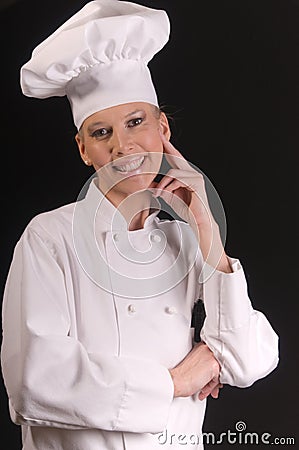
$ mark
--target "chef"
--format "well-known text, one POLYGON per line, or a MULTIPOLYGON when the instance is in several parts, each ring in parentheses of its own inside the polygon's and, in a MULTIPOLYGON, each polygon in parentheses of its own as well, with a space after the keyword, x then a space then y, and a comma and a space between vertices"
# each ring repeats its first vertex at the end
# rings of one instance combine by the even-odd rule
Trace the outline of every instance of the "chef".
POLYGON ((132 3, 115 0, 97 0, 88 3, 35 49, 31 58, 21 69, 21 87, 26 96, 41 98, 67 95, 77 131, 76 140, 82 161, 95 169, 75 202, 38 215, 27 225, 15 248, 5 288, 3 304, 3 337, 1 361, 12 421, 21 426, 23 450, 144 450, 186 448, 203 449, 201 434, 208 395, 217 398, 219 390, 224 384, 245 388, 274 370, 278 363, 278 337, 264 314, 254 309, 248 296, 246 279, 240 260, 226 255, 222 242, 219 222, 212 214, 206 192, 207 179, 170 143, 171 132, 166 115, 161 109, 147 63, 168 43, 170 27, 166 12, 132 3), (195 342, 192 314, 197 299, 202 299, 206 315, 200 334, 200 342, 195 342), (159 218, 162 200, 177 216, 172 221, 159 218))

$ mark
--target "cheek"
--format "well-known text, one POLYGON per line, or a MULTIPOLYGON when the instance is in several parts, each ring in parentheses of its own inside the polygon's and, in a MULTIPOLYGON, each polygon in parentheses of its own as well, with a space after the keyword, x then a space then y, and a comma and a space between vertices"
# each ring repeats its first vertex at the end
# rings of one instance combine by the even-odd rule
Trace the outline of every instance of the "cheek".
POLYGON ((143 137, 143 142, 144 148, 149 152, 163 153, 163 145, 158 129, 149 133, 145 133, 143 137))
POLYGON ((163 144, 161 140, 160 135, 158 131, 154 133, 150 133, 144 137, 143 145, 143 149, 148 153, 148 162, 149 164, 147 168, 154 174, 159 172, 162 160, 163 154, 163 144))
POLYGON ((99 156, 93 159, 93 165, 98 169, 105 167, 105 166, 111 161, 107 159, 99 156))
POLYGON ((149 133, 145 133, 142 140, 142 144, 143 150, 147 152, 149 155, 152 162, 156 165, 161 163, 163 152, 163 144, 158 130, 155 130, 149 133))
POLYGON ((89 156, 92 161, 94 166, 97 166, 97 168, 100 168, 104 166, 111 161, 111 156, 109 152, 105 151, 106 150, 102 148, 101 149, 99 145, 95 147, 91 147, 87 150, 89 156))

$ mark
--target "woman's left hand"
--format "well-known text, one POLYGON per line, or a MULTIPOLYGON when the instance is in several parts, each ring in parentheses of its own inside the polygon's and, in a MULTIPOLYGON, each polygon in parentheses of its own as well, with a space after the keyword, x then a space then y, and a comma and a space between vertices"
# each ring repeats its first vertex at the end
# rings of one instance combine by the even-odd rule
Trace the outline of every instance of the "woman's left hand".
POLYGON ((204 178, 202 174, 194 169, 177 149, 161 133, 161 137, 163 144, 165 157, 172 168, 168 172, 158 183, 152 185, 152 191, 155 196, 160 196, 180 217, 191 225, 194 231, 194 227, 198 229, 200 227, 211 227, 214 220, 210 210, 206 193, 204 178))
POLYGON ((178 150, 161 134, 161 138, 164 146, 164 154, 168 162, 172 168, 168 172, 158 183, 152 183, 150 189, 156 197, 161 197, 178 215, 182 219, 189 223, 195 234, 199 242, 204 260, 209 263, 212 267, 224 272, 231 272, 232 270, 224 249, 221 238, 218 225, 214 218, 210 209, 206 192, 204 178, 202 174, 193 168, 178 150))

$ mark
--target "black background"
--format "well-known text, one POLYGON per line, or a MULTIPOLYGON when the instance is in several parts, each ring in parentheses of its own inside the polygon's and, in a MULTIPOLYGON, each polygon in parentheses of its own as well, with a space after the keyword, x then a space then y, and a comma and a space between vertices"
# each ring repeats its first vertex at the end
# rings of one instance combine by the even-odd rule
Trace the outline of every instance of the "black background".
MULTIPOLYGON (((218 400, 209 399, 204 430, 218 434, 228 430, 235 431, 235 423, 241 420, 247 424, 247 430, 261 434, 268 431, 274 437, 295 437, 299 449, 298 420, 298 288, 298 217, 299 75, 299 0, 211 0, 207 1, 143 0, 144 5, 166 9, 170 17, 172 29, 170 43, 151 61, 150 66, 160 102, 172 116, 172 141, 188 160, 197 165, 209 178, 220 195, 226 215, 227 229, 226 252, 241 260, 246 273, 253 306, 265 313, 280 337, 280 363, 275 371, 249 388, 242 389, 225 386, 218 400)), ((86 3, 82 0, 2 0, 0 7, 1 43, 1 160, 2 176, 1 289, 3 289, 15 243, 29 220, 36 214, 75 200, 82 186, 91 173, 82 163, 74 142, 75 129, 67 101, 61 97, 44 100, 30 99, 22 95, 19 86, 19 68, 29 59, 32 49, 86 3)), ((20 450, 19 428, 10 422, 5 389, 1 382, 0 423, 2 443, 6 437, 9 450, 20 450)), ((239 448, 241 444, 222 444, 222 448, 239 448)))

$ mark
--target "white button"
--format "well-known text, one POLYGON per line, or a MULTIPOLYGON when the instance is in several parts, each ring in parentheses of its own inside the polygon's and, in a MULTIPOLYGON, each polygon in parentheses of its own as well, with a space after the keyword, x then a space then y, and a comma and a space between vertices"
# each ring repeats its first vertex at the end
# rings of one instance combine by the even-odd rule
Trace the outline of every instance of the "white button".
POLYGON ((152 239, 153 241, 158 243, 161 242, 161 238, 158 234, 154 234, 153 236, 152 234, 152 239))
POLYGON ((173 315, 171 314, 176 314, 177 312, 176 308, 173 306, 167 306, 165 309, 165 310, 167 313, 173 315))
POLYGON ((128 312, 132 314, 136 312, 136 309, 134 305, 130 304, 128 307, 128 312))
POLYGON ((114 242, 115 241, 119 241, 119 236, 117 233, 113 235, 114 242))

